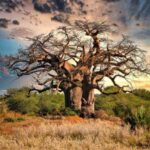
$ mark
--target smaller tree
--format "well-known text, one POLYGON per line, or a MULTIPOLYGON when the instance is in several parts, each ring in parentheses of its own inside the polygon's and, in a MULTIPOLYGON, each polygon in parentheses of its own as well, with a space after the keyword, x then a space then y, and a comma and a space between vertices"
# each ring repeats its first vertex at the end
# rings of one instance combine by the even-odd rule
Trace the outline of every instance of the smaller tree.
POLYGON ((63 90, 65 97, 65 101, 66 107, 71 107, 75 109, 80 110, 83 116, 92 116, 94 113, 95 98, 94 95, 94 88, 105 94, 110 94, 107 92, 105 92, 105 84, 108 82, 117 87, 118 89, 115 93, 120 90, 125 91, 129 86, 129 82, 126 77, 130 75, 135 75, 139 72, 148 73, 147 66, 145 62, 145 52, 139 48, 131 41, 126 37, 124 35, 122 40, 118 42, 113 41, 104 36, 106 33, 110 32, 109 26, 103 23, 90 22, 84 21, 76 21, 75 25, 70 27, 61 27, 56 30, 45 36, 39 36, 29 39, 33 42, 28 48, 24 50, 20 50, 17 56, 10 58, 10 62, 9 66, 14 70, 15 70, 18 76, 28 75, 33 74, 35 78, 38 85, 43 85, 43 89, 40 90, 36 88, 33 89, 42 92, 48 90, 53 87, 53 81, 57 81, 57 88, 63 90), (128 84, 124 85, 120 83, 120 79, 125 80, 128 84))

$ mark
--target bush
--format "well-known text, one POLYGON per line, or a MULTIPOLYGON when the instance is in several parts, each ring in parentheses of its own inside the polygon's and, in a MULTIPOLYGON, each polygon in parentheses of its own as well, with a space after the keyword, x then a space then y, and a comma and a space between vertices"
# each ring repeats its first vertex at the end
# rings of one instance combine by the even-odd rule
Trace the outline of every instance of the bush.
POLYGON ((131 124, 134 126, 149 126, 150 128, 150 101, 144 99, 131 93, 124 93, 123 92, 113 95, 104 95, 102 94, 96 97, 96 105, 95 107, 97 111, 101 109, 102 110, 106 111, 109 115, 121 117, 123 119, 128 123, 131 125, 131 124))
POLYGON ((19 117, 18 116, 17 121, 25 121, 25 118, 19 117))
POLYGON ((121 103, 117 103, 113 109, 114 114, 118 117, 124 118, 129 112, 130 114, 130 108, 127 108, 129 107, 121 103))
POLYGON ((48 94, 47 92, 40 94, 30 94, 32 95, 28 96, 28 90, 27 88, 23 88, 18 90, 16 89, 11 89, 8 91, 8 95, 9 95, 7 99, 7 103, 10 110, 18 112, 25 114, 38 114, 42 115, 53 114, 60 110, 64 105, 64 98, 62 94, 48 94))
POLYGON ((43 94, 39 97, 38 108, 39 108, 38 113, 41 115, 47 115, 49 114, 54 115, 58 115, 62 113, 60 112, 62 107, 64 107, 64 99, 62 94, 50 94, 52 95, 47 94, 43 94))
POLYGON ((146 124, 146 109, 142 106, 138 108, 135 114, 136 119, 138 124, 142 125, 142 126, 146 124))
POLYGON ((145 89, 135 89, 134 91, 133 89, 133 94, 146 100, 150 100, 150 91, 149 91, 145 89))
POLYGON ((74 116, 78 114, 79 113, 75 111, 68 107, 69 108, 65 108, 61 110, 62 115, 69 116, 74 116))
POLYGON ((139 107, 136 111, 135 116, 135 117, 137 121, 137 124, 141 126, 149 126, 150 128, 150 114, 147 113, 147 111, 144 106, 139 107))
POLYGON ((127 115, 125 115, 124 119, 126 123, 129 123, 133 129, 136 127, 142 126, 143 127, 150 127, 150 114, 147 113, 147 111, 144 106, 140 106, 139 108, 135 109, 131 109, 127 115))
POLYGON ((36 113, 38 111, 37 102, 38 104, 37 96, 35 95, 31 95, 33 96, 28 97, 28 90, 27 88, 23 88, 18 90, 16 89, 12 89, 8 90, 8 94, 9 96, 7 98, 7 103, 10 110, 18 112, 25 114, 36 113))
POLYGON ((38 103, 38 109, 39 107, 38 113, 41 115, 46 115, 50 113, 51 111, 52 113, 52 109, 51 102, 50 101, 46 99, 40 98, 39 102, 38 103))
POLYGON ((22 113, 22 114, 26 114, 35 113, 38 111, 37 102, 37 100, 31 97, 32 98, 27 98, 20 95, 20 96, 13 97, 8 100, 8 106, 10 110, 22 113))
POLYGON ((109 86, 105 88, 104 91, 106 93, 115 93, 119 92, 119 91, 118 87, 113 86, 109 86))
POLYGON ((4 122, 11 122, 24 121, 25 119, 21 117, 17 118, 13 117, 6 117, 5 119, 4 117, 4 122))

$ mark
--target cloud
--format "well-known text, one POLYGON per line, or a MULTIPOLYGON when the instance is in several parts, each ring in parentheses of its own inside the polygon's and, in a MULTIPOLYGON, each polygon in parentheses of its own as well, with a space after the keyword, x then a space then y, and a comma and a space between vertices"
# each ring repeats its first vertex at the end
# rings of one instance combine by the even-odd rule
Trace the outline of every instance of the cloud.
POLYGON ((5 90, 11 88, 20 88, 26 86, 28 87, 32 85, 34 83, 32 82, 33 80, 31 76, 26 76, 19 78, 15 76, 6 76, 2 78, 1 77, 0 84, 0 90, 5 90))
POLYGON ((9 38, 9 36, 8 32, 4 31, 6 30, 0 29, 0 39, 9 38))

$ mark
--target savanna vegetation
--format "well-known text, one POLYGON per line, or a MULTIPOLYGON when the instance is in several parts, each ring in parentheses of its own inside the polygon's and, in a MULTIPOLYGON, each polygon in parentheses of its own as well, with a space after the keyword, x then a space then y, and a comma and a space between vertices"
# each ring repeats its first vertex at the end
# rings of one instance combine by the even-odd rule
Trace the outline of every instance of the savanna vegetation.
POLYGON ((80 150, 85 149, 90 150, 135 149, 150 149, 150 92, 142 89, 131 91, 130 87, 130 83, 127 78, 129 75, 134 76, 145 73, 148 74, 149 70, 145 60, 145 51, 142 50, 125 36, 118 42, 103 36, 111 32, 109 26, 104 23, 100 23, 84 21, 76 21, 75 25, 68 27, 61 27, 45 36, 41 35, 34 38, 29 38, 32 44, 27 48, 19 51, 18 55, 9 57, 9 61, 8 65, 18 76, 31 75, 36 83, 31 89, 26 88, 18 89, 12 89, 8 90, 7 95, 0 98, 1 123, 4 127, 0 127, 0 132, 5 126, 7 130, 14 124, 21 125, 21 127, 11 129, 12 134, 0 134, 0 144, 3 149, 49 149, 80 150), (63 116, 75 116, 79 122, 74 123, 66 121, 63 116), (107 80, 114 86, 109 87, 105 86, 107 80), (17 113, 12 117, 7 115, 11 111, 17 113), (93 90, 98 90, 101 94, 97 96, 93 90), (127 83, 124 85, 119 83, 120 79, 127 83), (50 122, 52 116, 54 117, 52 122, 50 122), (59 120, 53 120, 59 116, 59 120), (21 123, 29 121, 33 123, 21 123), (54 89, 56 93, 51 92, 54 89), (93 118, 91 119, 82 119, 84 118, 93 118), (34 124, 31 119, 35 120, 34 124), (78 117, 79 115, 83 118, 78 117))
MULTIPOLYGON (((1 97, 1 102, 0 109, 1 113, 2 113, 9 110, 10 111, 14 111, 19 113, 38 116, 42 116, 51 115, 56 116, 79 115, 79 112, 72 109, 68 107, 67 109, 65 106, 64 99, 64 95, 61 93, 53 94, 49 92, 48 91, 40 94, 34 93, 29 96, 28 93, 29 89, 27 88, 24 88, 20 89, 12 89, 8 90, 8 93, 6 97, 1 97)), ((131 93, 127 93, 121 92, 117 94, 113 95, 106 95, 102 94, 96 96, 95 107, 96 112, 95 114, 95 118, 100 117, 99 113, 102 109, 109 116, 115 116, 119 117, 127 123, 131 125, 138 126, 150 127, 150 99, 148 100, 147 96, 143 97, 143 92, 140 94, 141 89, 137 89, 136 92, 131 93), (137 94, 138 90, 139 92, 138 97, 137 94)), ((107 91, 113 91, 115 87, 109 87, 104 90, 107 91)), ((150 92, 145 90, 146 94, 150 94, 150 92)))
POLYGON ((106 122, 98 120, 92 121, 74 123, 70 122, 64 122, 60 125, 56 124, 52 124, 44 123, 38 126, 32 125, 26 127, 18 128, 20 127, 15 128, 13 134, 6 134, 0 135, 0 141, 1 149, 9 150, 12 149, 18 150, 22 149, 27 150, 31 149, 34 150, 38 150, 42 149, 47 150, 99 150, 114 150, 112 149, 119 150, 149 150, 150 146, 150 135, 147 131, 140 127, 136 134, 131 133, 128 126, 122 127, 117 125, 110 122, 106 122))
MULTIPOLYGON (((96 111, 95 116, 97 118, 91 120, 79 119, 77 117, 75 122, 67 121, 61 118, 61 122, 56 122, 56 124, 54 119, 51 124, 42 119, 39 124, 37 125, 38 120, 35 120, 36 124, 33 123, 34 117, 42 116, 42 118, 50 115, 55 116, 66 116, 77 115, 77 112, 69 108, 65 108, 64 99, 64 94, 53 94, 49 92, 45 92, 41 94, 34 93, 28 96, 28 88, 23 88, 21 89, 9 89, 6 97, 0 97, 0 104, 1 102, 0 109, 2 115, 10 111, 14 111, 17 113, 21 113, 26 115, 31 116, 32 120, 29 120, 29 125, 24 124, 21 126, 16 126, 13 130, 11 134, 0 134, 0 142, 1 148, 6 150, 13 149, 20 149, 20 147, 24 149, 53 149, 58 150, 62 149, 67 150, 80 150, 84 149, 89 150, 93 150, 93 148, 96 150, 106 150, 111 149, 120 150, 122 149, 127 150, 131 149, 135 150, 142 149, 148 150, 150 147, 150 136, 149 132, 150 122, 150 101, 146 98, 141 98, 141 95, 139 95, 128 93, 120 93, 113 95, 105 95, 101 94, 96 96, 96 103, 95 107, 96 111), (117 123, 114 116, 119 117, 128 124, 117 123), (136 128, 134 132, 131 131, 132 123, 135 123, 136 128)), ((12 126, 18 122, 26 122, 28 118, 21 116, 15 116, 13 117, 5 117, 3 120, 3 124, 0 128, 0 132, 2 127, 4 127, 7 122, 12 126)), ((107 90, 114 90, 113 86, 106 89, 107 90)), ((136 92, 139 90, 137 88, 136 92)), ((147 93, 150 93, 148 90, 147 93)))

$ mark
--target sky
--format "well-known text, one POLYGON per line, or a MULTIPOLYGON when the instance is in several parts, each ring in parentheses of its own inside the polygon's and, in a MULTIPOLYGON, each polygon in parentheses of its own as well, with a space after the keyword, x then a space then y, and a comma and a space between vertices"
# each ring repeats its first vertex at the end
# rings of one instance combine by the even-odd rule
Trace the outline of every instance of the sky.
MULTIPOLYGON (((115 32, 112 38, 116 39, 121 37, 122 34, 128 35, 139 47, 147 51, 147 61, 150 62, 149 57, 150 59, 150 5, 149 0, 121 0, 117 2, 105 3, 100 0, 99 2, 96 0, 86 0, 83 9, 87 11, 87 14, 83 14, 72 7, 74 13, 69 15, 69 20, 72 24, 72 22, 77 19, 87 19, 91 21, 106 21, 106 23, 111 24, 115 32)), ((0 28, 0 54, 4 56, 5 55, 16 54, 19 49, 28 45, 25 37, 33 37, 37 35, 44 34, 48 34, 51 30, 55 29, 60 26, 67 25, 63 23, 57 22, 50 19, 55 14, 46 13, 42 13, 34 10, 32 3, 32 0, 27 0, 29 1, 25 1, 25 7, 23 8, 20 7, 10 13, 4 11, 0 11, 0 18, 5 18, 9 20, 7 28, 0 28), (11 20, 18 20, 20 25, 13 25, 11 20)), ((5 64, 0 63, 0 91, 15 87, 20 87, 28 84, 30 77, 26 77, 19 79, 13 74, 5 68, 5 64)), ((140 78, 136 79, 132 79, 134 87, 145 88, 150 89, 150 77, 141 76, 140 78)), ((57 14, 58 12, 54 13, 57 14)))

